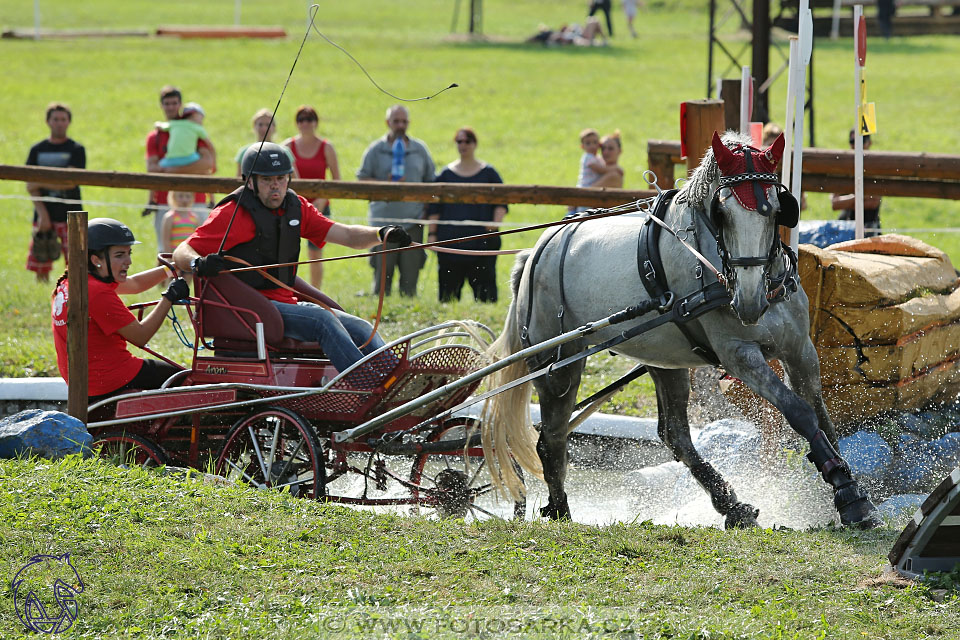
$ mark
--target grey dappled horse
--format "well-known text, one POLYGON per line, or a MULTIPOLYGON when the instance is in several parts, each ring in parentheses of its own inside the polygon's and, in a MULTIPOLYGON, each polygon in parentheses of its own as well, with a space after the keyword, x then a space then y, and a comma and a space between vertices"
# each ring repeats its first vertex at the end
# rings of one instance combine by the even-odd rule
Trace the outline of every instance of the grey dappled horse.
MULTIPOLYGON (((659 215, 672 232, 659 233, 660 275, 673 304, 664 296, 661 312, 669 307, 688 319, 682 330, 671 321, 612 347, 612 351, 645 363, 657 389, 659 437, 706 491, 728 527, 756 526, 759 510, 739 500, 734 490, 693 447, 686 412, 690 387, 688 369, 709 364, 714 353, 721 366, 779 409, 792 427, 811 444, 809 457, 833 489, 842 524, 877 525, 876 509, 835 449, 835 430, 822 400, 817 353, 809 337, 808 299, 797 285, 795 256, 779 241, 778 224, 795 227, 799 211, 795 199, 780 185, 775 170, 783 151, 783 136, 763 151, 749 147, 750 140, 729 132, 721 140, 717 134, 697 170, 659 215), (710 284, 722 293, 722 303, 696 316, 696 294, 710 284), (791 391, 766 363, 778 358, 789 376, 791 391), (714 267, 707 267, 679 239, 697 249, 714 267)), ((631 215, 584 222, 574 230, 544 232, 534 251, 519 255, 512 276, 513 297, 502 334, 490 349, 500 358, 651 298, 642 281, 647 265, 638 256, 638 239, 645 217, 631 215)), ((585 360, 580 360, 534 380, 541 406, 542 424, 539 434, 529 425, 530 382, 496 396, 484 409, 484 443, 500 470, 500 481, 516 494, 520 488, 508 455, 546 481, 550 497, 541 514, 556 519, 571 517, 564 486, 568 460, 567 437, 585 360)), ((623 327, 615 324, 584 339, 566 343, 546 360, 555 362, 619 335, 623 327)), ((516 364, 500 371, 494 384, 503 384, 547 363, 541 359, 516 364)), ((642 323, 658 315, 652 310, 630 324, 642 323)))

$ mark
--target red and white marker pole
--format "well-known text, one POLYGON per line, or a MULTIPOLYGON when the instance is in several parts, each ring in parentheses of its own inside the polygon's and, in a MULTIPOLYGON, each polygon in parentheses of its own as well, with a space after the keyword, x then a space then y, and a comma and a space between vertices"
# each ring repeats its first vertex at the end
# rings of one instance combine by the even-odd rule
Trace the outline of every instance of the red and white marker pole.
POLYGON ((854 179, 855 213, 855 238, 860 239, 864 237, 864 220, 863 191, 864 187, 863 172, 863 141, 862 126, 864 115, 864 101, 862 93, 862 83, 866 54, 866 26, 865 19, 862 13, 863 5, 854 5, 854 18, 855 32, 854 36, 855 70, 855 103, 856 123, 854 128, 855 134, 855 156, 854 179))
MULTIPOLYGON (((801 177, 802 173, 802 146, 804 115, 806 70, 811 58, 813 42, 812 15, 809 6, 809 0, 800 0, 798 35, 795 46, 791 40, 790 76, 788 76, 787 117, 784 127, 792 130, 792 141, 789 136, 786 141, 792 143, 792 152, 789 161, 782 171, 784 183, 788 185, 792 194, 796 197, 798 203, 802 201, 801 177), (790 105, 792 100, 792 120, 790 105)), ((796 251, 798 247, 799 232, 795 227, 790 234, 790 245, 796 251)))

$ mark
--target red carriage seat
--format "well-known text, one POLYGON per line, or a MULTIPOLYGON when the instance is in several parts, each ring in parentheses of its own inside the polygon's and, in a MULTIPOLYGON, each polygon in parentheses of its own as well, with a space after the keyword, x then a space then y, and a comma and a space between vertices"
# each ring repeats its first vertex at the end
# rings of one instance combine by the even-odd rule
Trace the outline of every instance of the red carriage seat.
MULTIPOLYGON (((227 351, 253 353, 257 352, 255 324, 259 321, 263 323, 265 343, 270 352, 323 357, 322 350, 317 342, 302 342, 283 337, 283 321, 278 310, 269 300, 254 288, 228 273, 224 273, 207 279, 200 292, 197 308, 197 319, 203 338, 212 339, 214 348, 218 352, 227 351)), ((337 303, 297 276, 294 287, 296 291, 321 301, 334 309, 343 310, 337 303)))

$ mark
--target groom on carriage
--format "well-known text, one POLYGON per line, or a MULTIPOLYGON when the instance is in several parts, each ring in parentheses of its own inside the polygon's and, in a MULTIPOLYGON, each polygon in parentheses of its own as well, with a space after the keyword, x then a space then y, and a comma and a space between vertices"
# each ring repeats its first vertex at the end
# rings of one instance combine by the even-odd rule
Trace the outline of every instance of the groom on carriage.
POLYGON ((374 227, 337 223, 323 216, 309 201, 288 188, 292 167, 289 157, 279 144, 265 143, 251 145, 243 157, 240 170, 246 184, 221 200, 203 225, 174 250, 173 259, 179 269, 203 277, 213 277, 233 267, 278 265, 284 266, 233 273, 237 278, 256 289, 278 309, 284 325, 284 337, 306 342, 317 342, 337 369, 342 371, 385 344, 367 321, 338 309, 303 300, 293 288, 296 277, 296 263, 299 259, 301 237, 321 246, 328 241, 362 251, 387 241, 393 246, 402 247, 411 244, 411 237, 399 226, 374 227))

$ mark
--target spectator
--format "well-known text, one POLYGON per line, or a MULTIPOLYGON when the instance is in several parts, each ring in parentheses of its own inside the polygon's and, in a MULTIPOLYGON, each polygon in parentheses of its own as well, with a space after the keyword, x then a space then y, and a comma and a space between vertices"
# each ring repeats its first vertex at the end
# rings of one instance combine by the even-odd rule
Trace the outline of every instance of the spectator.
POLYGON ((526 43, 540 43, 544 45, 563 45, 592 46, 596 44, 606 46, 607 42, 599 23, 596 18, 590 17, 582 29, 578 24, 569 25, 565 24, 556 30, 552 30, 542 23, 537 33, 527 39, 526 43), (597 37, 601 38, 599 43, 594 42, 597 37))
POLYGON ((881 34, 885 39, 889 39, 892 34, 892 21, 896 13, 896 2, 893 0, 877 0, 877 19, 881 34))
POLYGON ((178 191, 170 191, 168 197, 171 207, 163 216, 161 231, 161 253, 171 253, 180 243, 188 238, 202 222, 193 207, 194 203, 194 194, 190 192, 178 191))
MULTIPOLYGON (((44 260, 37 260, 34 244, 49 243, 53 234, 61 240, 61 251, 65 259, 67 254, 67 211, 82 210, 80 187, 64 188, 60 186, 28 182, 25 187, 34 201, 33 230, 34 239, 31 243, 26 265, 27 270, 35 272, 37 282, 48 282, 55 255, 43 255, 44 260), (77 202, 62 202, 62 200, 71 200, 77 202), (43 198, 57 199, 56 201, 43 198)), ((66 135, 72 120, 72 113, 64 103, 54 102, 46 108, 46 123, 50 131, 49 137, 31 147, 26 163, 33 166, 86 168, 85 148, 66 135)))
MULTIPOLYGON (((317 137, 316 132, 319 116, 311 106, 303 105, 298 108, 295 117, 296 125, 299 131, 297 135, 285 141, 282 145, 290 150, 295 160, 295 167, 300 177, 306 179, 325 180, 328 169, 332 180, 341 180, 336 152, 332 145, 325 139, 317 137)), ((311 262, 310 267, 311 284, 319 289, 322 283, 323 263, 311 262)), ((330 201, 323 197, 312 200, 315 207, 323 213, 327 218, 331 218, 330 201)), ((322 259, 322 248, 308 240, 308 255, 310 260, 322 259)))
MULTIPOLYGON (((581 157, 579 174, 576 187, 591 187, 606 173, 619 171, 622 175, 622 170, 618 167, 607 167, 603 161, 596 156, 600 146, 600 140, 598 132, 594 129, 590 128, 583 130, 580 134, 580 141, 583 152, 581 157)), ((569 211, 584 211, 587 207, 570 207, 569 211)))
MULTIPOLYGON (((879 211, 882 200, 880 195, 864 195, 863 200, 865 237, 880 235, 881 229, 879 211)), ((831 199, 831 206, 833 210, 841 210, 838 220, 855 220, 855 194, 832 194, 831 199)), ((863 151, 867 150, 872 146, 870 135, 863 135, 863 151)), ((851 148, 855 148, 856 130, 851 128, 849 135, 849 143, 851 148)))
MULTIPOLYGON (((272 111, 263 107, 255 113, 252 118, 252 125, 256 142, 272 142, 276 131, 276 127, 272 111)), ((241 164, 243 156, 246 151, 253 143, 248 143, 241 147, 234 158, 237 166, 236 176, 241 177, 241 164)), ((288 148, 288 155, 293 163, 295 158, 288 148)), ((294 178, 299 177, 295 169, 294 174, 294 178)))
MULTIPOLYGON (((439 301, 446 302, 455 298, 459 301, 465 278, 473 291, 475 300, 482 302, 496 302, 498 298, 496 275, 496 256, 467 256, 440 252, 438 258, 439 301)), ((484 226, 467 226, 436 224, 436 222, 469 220, 500 223, 507 212, 507 205, 448 203, 437 203, 427 206, 427 219, 435 222, 429 226, 429 241, 433 242, 477 235, 499 229, 495 224, 484 226)), ((477 138, 474 130, 468 127, 461 127, 456 133, 454 138, 460 158, 446 166, 435 180, 442 183, 503 183, 502 179, 492 166, 476 158, 477 138)), ((497 250, 502 245, 499 237, 474 240, 455 244, 452 248, 471 250, 497 250)))
MULTIPOLYGON (((160 166, 160 162, 166 155, 170 132, 160 131, 154 127, 146 137, 146 171, 154 173, 183 173, 210 174, 214 172, 216 157, 213 147, 205 140, 198 140, 196 150, 202 158, 188 168, 165 168, 160 166)), ((164 119, 168 121, 179 118, 182 105, 182 94, 176 87, 168 85, 160 90, 160 102, 164 115, 164 119)), ((158 249, 161 241, 161 223, 163 215, 162 211, 167 204, 167 191, 155 191, 150 193, 147 206, 142 215, 154 214, 154 224, 158 249)), ((206 203, 206 194, 198 193, 194 195, 196 203, 206 203)))
POLYGON ((634 27, 634 21, 636 17, 638 9, 638 0, 623 0, 623 8, 626 18, 629 30, 633 38, 637 38, 637 33, 634 27))
POLYGON ((176 168, 180 170, 189 172, 190 166, 201 160, 201 155, 196 150, 199 140, 204 140, 210 144, 209 136, 203 126, 205 114, 203 108, 197 103, 191 102, 185 105, 180 118, 164 122, 157 121, 156 125, 159 130, 169 132, 169 137, 165 157, 159 160, 160 167, 167 169, 176 168))
MULTIPOLYGON (((386 123, 389 130, 387 134, 371 143, 364 153, 361 167, 356 173, 358 180, 391 180, 413 182, 433 182, 435 165, 426 146, 422 141, 408 136, 409 116, 406 107, 395 105, 386 110, 386 123)), ((394 270, 398 269, 400 274, 399 289, 401 295, 414 296, 420 271, 425 263, 425 254, 423 250, 411 250, 387 254, 386 259, 385 282, 385 294, 390 295, 394 270)), ((422 218, 425 206, 420 203, 402 202, 370 201, 368 222, 373 226, 386 222, 422 218)), ((380 290, 382 256, 375 255, 379 248, 375 247, 371 259, 374 272, 374 293, 380 290)), ((422 227, 418 224, 410 222, 399 223, 416 243, 422 241, 422 227)))
POLYGON ((609 36, 612 38, 613 34, 611 16, 611 0, 591 0, 589 7, 588 17, 593 17, 597 10, 602 10, 605 16, 609 36))
POLYGON ((605 136, 600 139, 600 148, 605 172, 594 182, 592 186, 599 187, 622 188, 624 183, 624 172, 618 163, 622 150, 621 138, 619 130, 615 130, 612 134, 605 136))

